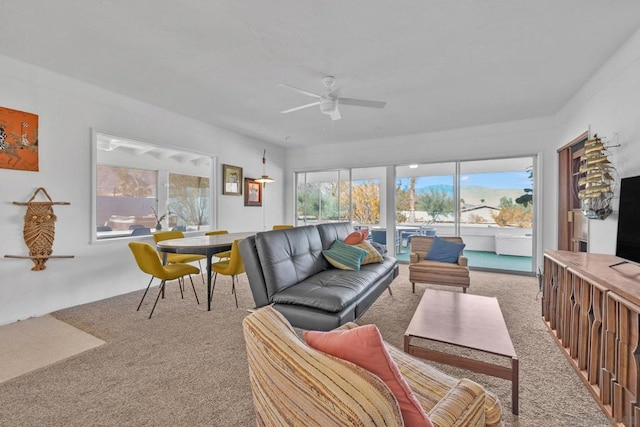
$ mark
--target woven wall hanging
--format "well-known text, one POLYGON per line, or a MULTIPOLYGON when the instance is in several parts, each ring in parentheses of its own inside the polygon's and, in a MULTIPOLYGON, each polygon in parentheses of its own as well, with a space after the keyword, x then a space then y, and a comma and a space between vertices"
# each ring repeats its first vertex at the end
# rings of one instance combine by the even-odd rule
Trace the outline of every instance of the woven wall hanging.
POLYGON ((31 198, 26 202, 12 202, 16 205, 27 206, 24 222, 23 232, 24 240, 29 250, 29 256, 11 255, 5 255, 6 258, 32 259, 34 266, 31 270, 40 271, 46 268, 45 263, 50 258, 73 258, 73 255, 52 255, 52 247, 55 236, 55 222, 57 218, 53 210, 53 205, 69 205, 69 202, 53 202, 51 198, 45 189, 41 187, 36 189, 31 198), (42 192, 49 201, 33 201, 39 192, 42 192))

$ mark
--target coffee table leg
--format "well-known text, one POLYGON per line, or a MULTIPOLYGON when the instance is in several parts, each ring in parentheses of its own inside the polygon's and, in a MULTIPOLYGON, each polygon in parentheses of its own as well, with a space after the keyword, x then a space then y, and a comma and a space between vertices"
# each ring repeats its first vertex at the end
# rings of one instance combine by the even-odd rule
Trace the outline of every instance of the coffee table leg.
POLYGON ((512 360, 512 412, 515 416, 519 414, 519 363, 518 359, 514 357, 512 360))

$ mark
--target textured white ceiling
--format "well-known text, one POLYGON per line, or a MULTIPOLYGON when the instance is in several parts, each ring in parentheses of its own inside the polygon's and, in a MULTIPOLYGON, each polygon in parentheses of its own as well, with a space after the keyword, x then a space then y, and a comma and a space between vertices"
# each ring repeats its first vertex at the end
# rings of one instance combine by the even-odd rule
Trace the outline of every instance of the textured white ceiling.
POLYGON ((640 27, 640 0, 470 0, 466 1, 422 0, 385 1, 305 0, 269 1, 247 0, 0 0, 0 53, 207 122, 216 124, 288 147, 368 139, 441 130, 555 114, 594 72, 640 27), (322 76, 335 75, 341 96, 386 101, 382 110, 341 105, 342 120, 334 122, 315 107, 283 115, 280 111, 310 102, 314 99, 277 86, 280 82, 323 94, 322 76))

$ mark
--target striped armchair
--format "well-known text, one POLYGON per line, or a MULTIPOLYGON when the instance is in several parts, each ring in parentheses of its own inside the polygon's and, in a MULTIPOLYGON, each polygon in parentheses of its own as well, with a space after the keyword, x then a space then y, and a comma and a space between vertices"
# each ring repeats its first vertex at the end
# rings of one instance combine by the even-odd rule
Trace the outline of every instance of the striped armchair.
MULTIPOLYGON (((257 426, 303 425, 328 426, 403 426, 403 421, 397 401, 385 383, 375 375, 351 363, 331 356, 307 346, 281 314, 270 306, 266 306, 246 317, 243 322, 249 369, 257 426)), ((431 366, 387 344, 390 353, 420 403, 428 414, 434 426, 502 426, 502 409, 497 397, 472 380, 453 378, 437 370, 431 366)), ((353 323, 347 323, 340 328, 358 327, 353 323)))

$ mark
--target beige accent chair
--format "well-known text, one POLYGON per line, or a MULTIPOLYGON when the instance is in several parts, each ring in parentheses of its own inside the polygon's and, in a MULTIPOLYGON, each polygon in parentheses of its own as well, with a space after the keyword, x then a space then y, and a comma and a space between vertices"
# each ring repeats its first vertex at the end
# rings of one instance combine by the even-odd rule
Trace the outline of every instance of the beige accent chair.
MULTIPOLYGON (((411 250, 409 268, 409 280, 412 284, 413 291, 415 294, 415 282, 462 287, 464 294, 470 285, 470 278, 467 258, 463 256, 459 257, 457 263, 453 263, 425 260, 425 256, 429 251, 434 240, 434 237, 426 236, 413 236, 411 242, 411 250)), ((453 242, 460 243, 464 243, 460 237, 440 237, 443 239, 453 242)))
MULTIPOLYGON (((297 334, 285 318, 271 306, 264 306, 242 320, 256 420, 258 426, 312 425, 325 427, 340 426, 402 426, 403 422, 398 402, 386 384, 378 377, 354 364, 311 348, 297 334)), ((428 414, 434 426, 497 427, 503 425, 501 404, 495 395, 469 379, 459 379, 446 375, 426 363, 387 344, 391 356, 409 385, 416 398, 428 414)), ((357 327, 355 323, 347 323, 339 328, 346 329, 357 327)))

